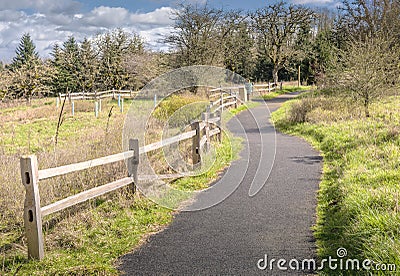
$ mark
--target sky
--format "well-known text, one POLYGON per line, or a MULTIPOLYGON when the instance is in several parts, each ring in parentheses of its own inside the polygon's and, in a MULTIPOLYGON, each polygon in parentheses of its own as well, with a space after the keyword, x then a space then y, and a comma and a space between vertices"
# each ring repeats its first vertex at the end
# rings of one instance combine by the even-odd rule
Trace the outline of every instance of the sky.
MULTIPOLYGON (((173 21, 170 14, 177 8, 177 3, 181 2, 195 4, 204 4, 207 0, 85 0, 0 0, 0 61, 8 63, 15 54, 15 50, 23 33, 29 33, 35 44, 40 56, 44 58, 49 57, 52 47, 57 43, 61 44, 70 36, 74 36, 79 42, 85 37, 93 37, 97 34, 120 27, 127 32, 136 32, 142 37, 149 48, 156 50, 167 50, 167 46, 162 43, 162 38, 172 31, 173 21)), ((208 0, 208 4, 213 7, 228 9, 255 10, 275 1, 249 0, 233 0, 229 1, 215 0, 208 0)), ((322 7, 332 9, 336 7, 339 0, 289 0, 290 3, 299 4, 315 7, 322 7)))

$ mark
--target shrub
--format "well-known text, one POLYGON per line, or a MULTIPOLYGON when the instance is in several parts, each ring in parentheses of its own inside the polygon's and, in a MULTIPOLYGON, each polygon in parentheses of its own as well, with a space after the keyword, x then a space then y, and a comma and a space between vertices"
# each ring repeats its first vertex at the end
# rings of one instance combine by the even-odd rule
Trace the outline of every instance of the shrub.
POLYGON ((172 95, 163 100, 153 112, 154 117, 162 122, 166 122, 168 121, 171 126, 175 127, 189 124, 194 119, 198 118, 205 109, 208 104, 205 100, 197 96, 192 95, 172 95), (180 113, 180 108, 182 110, 180 113), (185 108, 183 107, 188 106, 185 108))

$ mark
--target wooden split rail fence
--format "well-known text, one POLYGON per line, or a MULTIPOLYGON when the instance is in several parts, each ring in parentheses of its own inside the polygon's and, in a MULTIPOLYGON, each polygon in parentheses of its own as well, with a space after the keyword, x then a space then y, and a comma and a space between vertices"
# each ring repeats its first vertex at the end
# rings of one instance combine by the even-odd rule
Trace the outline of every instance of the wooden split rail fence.
MULTIPOLYGON (((138 139, 130 139, 128 151, 87 161, 58 167, 39 170, 38 161, 36 155, 24 156, 20 159, 21 179, 26 191, 24 207, 24 225, 28 248, 28 257, 40 260, 44 258, 44 243, 42 229, 42 218, 46 216, 83 202, 116 190, 131 184, 133 193, 139 180, 149 180, 149 177, 138 175, 138 168, 140 155, 162 148, 169 145, 192 139, 192 158, 194 166, 201 163, 201 153, 203 149, 207 150, 212 137, 215 135, 220 142, 221 138, 221 125, 222 111, 226 108, 238 105, 240 101, 236 95, 220 92, 216 100, 210 102, 206 112, 202 114, 202 120, 192 123, 190 131, 181 134, 158 142, 140 147, 138 139), (41 206, 40 202, 39 183, 42 180, 84 170, 95 167, 116 162, 127 160, 128 170, 128 176, 104 185, 90 189, 45 206, 41 206)), ((177 178, 182 176, 176 175, 164 175, 157 178, 177 178)), ((213 94, 211 98, 216 97, 213 94)))
POLYGON ((132 98, 137 95, 140 91, 126 90, 117 90, 113 89, 111 90, 96 92, 81 92, 67 93, 63 94, 61 93, 59 94, 59 98, 60 102, 63 98, 67 97, 69 101, 76 100, 97 100, 101 99, 108 98, 116 99, 118 96, 124 98, 132 98))
MULTIPOLYGON (((248 83, 248 84, 240 86, 226 87, 217 88, 210 90, 211 93, 215 93, 210 95, 210 97, 213 97, 218 96, 222 93, 228 93, 231 95, 235 95, 241 99, 245 102, 249 100, 249 96, 252 95, 260 96, 264 94, 269 93, 277 89, 278 89, 278 87, 275 83, 255 84, 253 85, 248 83)), ((282 89, 282 87, 279 88, 282 89)))

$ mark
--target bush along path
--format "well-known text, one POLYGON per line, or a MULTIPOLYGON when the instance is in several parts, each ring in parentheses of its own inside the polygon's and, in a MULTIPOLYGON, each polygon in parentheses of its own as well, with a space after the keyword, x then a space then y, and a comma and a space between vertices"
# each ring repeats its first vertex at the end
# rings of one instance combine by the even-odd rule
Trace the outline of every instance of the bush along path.
MULTIPOLYGON (((266 274, 279 275, 291 272, 298 274, 308 274, 312 272, 308 264, 302 265, 302 260, 315 258, 315 244, 311 228, 315 222, 316 194, 320 177, 322 163, 320 155, 303 140, 275 132, 274 127, 269 122, 270 112, 274 111, 285 101, 296 96, 294 93, 283 95, 268 102, 269 111, 261 105, 239 114, 236 121, 232 119, 228 126, 231 132, 241 135, 240 124, 248 137, 240 156, 249 156, 249 164, 244 158, 234 161, 222 180, 228 186, 237 179, 242 179, 240 185, 227 199, 216 205, 204 210, 192 212, 184 212, 177 214, 170 226, 163 231, 150 237, 144 245, 133 252, 122 257, 119 269, 128 275, 219 275, 223 274, 248 275, 266 274), (252 183, 258 186, 263 186, 257 194, 249 197, 249 189, 256 173, 258 183, 252 183), (237 174, 244 165, 247 169, 244 176, 237 174), (271 172, 274 150, 276 146, 276 154, 271 172), (276 262, 280 259, 288 260, 285 264, 276 262), (289 265, 291 259, 298 261, 299 265, 294 261, 289 265), (260 163, 262 168, 257 172, 260 163)), ((198 195, 194 205, 206 200, 210 196, 206 190, 198 195)))

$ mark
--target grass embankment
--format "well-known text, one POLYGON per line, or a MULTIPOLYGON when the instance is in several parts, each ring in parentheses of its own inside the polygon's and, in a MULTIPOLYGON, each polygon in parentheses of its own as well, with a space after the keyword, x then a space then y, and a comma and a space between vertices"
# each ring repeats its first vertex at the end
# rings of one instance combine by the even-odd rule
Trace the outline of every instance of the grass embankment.
MULTIPOLYGON (((323 175, 318 196, 317 223, 314 229, 317 242, 318 254, 321 259, 331 257, 336 258, 336 249, 343 247, 347 249, 349 258, 362 260, 369 259, 382 264, 395 264, 400 270, 400 209, 399 205, 400 187, 400 97, 394 97, 383 100, 371 106, 371 118, 364 118, 362 109, 358 106, 346 102, 342 99, 320 95, 309 94, 300 99, 288 102, 271 116, 275 124, 281 131, 303 137, 312 143, 315 147, 321 151, 324 159, 323 175)), ((362 275, 362 271, 326 271, 328 275, 337 273, 362 275)), ((373 271, 373 274, 393 275, 394 272, 373 271)))
POLYGON ((300 86, 283 85, 282 88, 282 90, 277 90, 279 89, 261 96, 265 100, 269 100, 274 98, 280 95, 294 92, 299 91, 309 90, 313 87, 309 86, 300 86))
MULTIPOLYGON (((19 156, 34 153, 38 156, 40 169, 68 164, 121 152, 121 134, 128 105, 126 104, 124 113, 119 112, 116 101, 103 101, 102 111, 98 120, 94 116, 94 102, 75 102, 75 117, 70 115, 70 106, 67 102, 63 123, 60 130, 58 146, 54 146, 54 135, 58 118, 54 99, 35 100, 32 105, 22 105, 14 107, 3 107, 0 112, 1 143, 0 206, 0 275, 85 275, 89 274, 104 275, 119 274, 116 269, 118 257, 138 246, 145 236, 160 229, 172 220, 174 211, 159 206, 138 194, 133 195, 128 188, 96 199, 45 218, 43 223, 46 257, 41 263, 27 260, 27 250, 23 230, 22 215, 24 195, 24 190, 19 177, 19 156), (114 105, 111 117, 107 116, 114 105)), ((126 176, 127 172, 124 162, 113 164, 40 182, 41 205, 43 206, 70 195, 126 176)), ((174 186, 184 190, 204 189, 236 156, 241 144, 239 140, 225 137, 222 143, 216 146, 217 160, 205 174, 194 177, 175 180, 174 186)), ((199 99, 192 98, 182 100, 183 105, 199 99)), ((142 105, 152 105, 153 101, 144 101, 142 105)))

